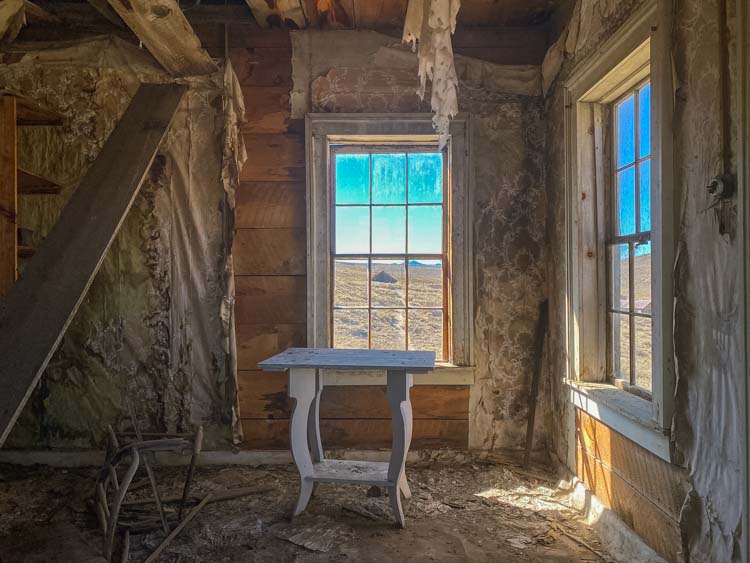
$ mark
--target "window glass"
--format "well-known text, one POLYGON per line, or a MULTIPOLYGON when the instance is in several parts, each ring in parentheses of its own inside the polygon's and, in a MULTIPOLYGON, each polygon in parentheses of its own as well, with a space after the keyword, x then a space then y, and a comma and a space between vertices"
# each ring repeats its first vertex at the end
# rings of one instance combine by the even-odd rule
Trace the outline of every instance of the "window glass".
POLYGON ((369 152, 364 147, 361 153, 334 153, 335 164, 333 205, 334 209, 332 257, 333 294, 332 299, 333 346, 343 348, 404 349, 434 350, 439 360, 444 358, 446 263, 447 253, 444 242, 444 175, 442 153, 424 150, 383 152, 369 152))
POLYGON ((652 389, 652 336, 651 215, 651 138, 650 83, 647 82, 633 89, 614 105, 614 155, 612 214, 614 224, 608 244, 609 324, 608 353, 611 375, 648 391, 652 389))

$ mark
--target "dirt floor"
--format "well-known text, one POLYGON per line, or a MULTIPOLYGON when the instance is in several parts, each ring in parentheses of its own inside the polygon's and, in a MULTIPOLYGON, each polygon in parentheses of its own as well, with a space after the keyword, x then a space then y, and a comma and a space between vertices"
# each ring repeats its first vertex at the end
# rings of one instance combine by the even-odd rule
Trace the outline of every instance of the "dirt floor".
MULTIPOLYGON (((198 467, 195 478, 195 498, 243 489, 245 496, 206 504, 164 552, 159 561, 182 562, 223 562, 246 561, 277 562, 492 561, 596 561, 609 560, 595 533, 565 503, 567 496, 542 468, 525 469, 476 460, 466 460, 460 465, 429 461, 406 466, 413 497, 404 503, 408 527, 399 530, 394 526, 385 493, 376 488, 319 484, 305 514, 292 521, 288 518, 297 494, 297 474, 294 466, 252 466, 198 467)), ((31 561, 101 562, 101 533, 91 507, 95 469, 62 469, 0 465, 0 562, 31 561)), ((160 530, 132 537, 129 561, 143 561, 165 538, 160 530)), ((185 469, 171 467, 156 469, 162 497, 179 494, 185 469)), ((150 489, 144 475, 137 475, 129 499, 148 497, 150 489)))

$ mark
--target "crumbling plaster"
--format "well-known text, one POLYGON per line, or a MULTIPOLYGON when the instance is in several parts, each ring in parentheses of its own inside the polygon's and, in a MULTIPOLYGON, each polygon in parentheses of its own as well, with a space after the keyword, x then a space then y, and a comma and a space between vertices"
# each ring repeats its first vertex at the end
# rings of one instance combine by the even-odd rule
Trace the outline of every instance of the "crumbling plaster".
MULTIPOLYGON (((714 175, 724 172, 736 173, 736 129, 731 110, 732 98, 722 95, 722 79, 729 80, 729 92, 734 90, 735 62, 732 48, 736 43, 734 2, 726 2, 727 20, 721 21, 721 0, 677 0, 673 6, 675 16, 672 32, 675 86, 674 142, 675 206, 677 257, 674 270, 675 306, 675 358, 677 383, 672 433, 675 463, 686 468, 693 489, 685 502, 680 518, 685 558, 696 561, 739 561, 743 487, 742 464, 743 422, 744 418, 741 307, 741 258, 736 237, 736 199, 709 210, 712 202, 705 188, 714 175), (725 125, 731 127, 726 148, 723 143, 725 125), (729 41, 721 45, 724 32, 729 41)), ((566 364, 565 334, 564 115, 563 84, 571 69, 613 33, 642 2, 622 2, 613 7, 611 2, 578 0, 568 26, 546 56, 544 77, 547 139, 546 158, 551 253, 548 266, 551 300, 551 335, 549 361, 553 387, 553 402, 560 421, 569 407, 562 379, 566 364)), ((567 439, 562 425, 554 437, 553 451, 559 459, 566 460, 567 439)))
MULTIPOLYGON (((540 67, 501 66, 473 59, 456 56, 459 111, 470 117, 474 258, 474 332, 475 382, 471 389, 469 446, 478 449, 518 449, 525 443, 529 385, 534 356, 533 337, 537 322, 539 304, 546 296, 546 213, 544 157, 545 134, 542 118, 540 67)), ((429 112, 429 102, 421 102, 416 94, 418 64, 416 55, 389 37, 372 32, 335 32, 303 31, 292 33, 294 82, 292 100, 292 118, 302 118, 306 112, 375 113, 429 112)), ((536 447, 545 447, 551 420, 548 416, 546 385, 541 392, 536 437, 536 447)))
MULTIPOLYGON (((222 183, 222 102, 223 80, 221 75, 188 80, 189 90, 138 195, 74 319, 8 441, 9 447, 90 447, 100 444, 108 424, 121 425, 127 416, 125 397, 133 403, 144 428, 158 431, 183 430, 196 423, 204 423, 210 441, 230 442, 235 385, 225 350, 220 312, 226 289, 224 269, 225 227, 224 191, 222 183)), ((140 82, 163 82, 171 80, 145 51, 114 38, 101 37, 80 42, 39 47, 15 46, 14 62, 0 66, 0 87, 16 91, 63 114, 64 126, 20 128, 18 148, 20 165, 65 186, 60 196, 19 196, 19 226, 32 231, 31 245, 38 244, 50 229, 81 178, 128 105, 140 82)))

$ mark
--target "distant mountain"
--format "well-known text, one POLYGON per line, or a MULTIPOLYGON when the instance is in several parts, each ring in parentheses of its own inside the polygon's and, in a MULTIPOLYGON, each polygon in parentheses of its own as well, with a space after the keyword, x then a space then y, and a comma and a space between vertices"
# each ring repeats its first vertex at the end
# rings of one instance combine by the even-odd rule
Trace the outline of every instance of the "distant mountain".
POLYGON ((442 264, 429 264, 423 263, 417 260, 411 260, 407 263, 411 266, 416 266, 430 268, 440 268, 442 264))

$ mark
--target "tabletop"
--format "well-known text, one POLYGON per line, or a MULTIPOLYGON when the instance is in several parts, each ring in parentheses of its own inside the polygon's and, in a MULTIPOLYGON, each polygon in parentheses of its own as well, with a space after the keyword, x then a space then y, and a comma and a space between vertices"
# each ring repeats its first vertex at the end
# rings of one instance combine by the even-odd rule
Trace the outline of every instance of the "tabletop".
POLYGON ((283 352, 258 363, 259 368, 266 371, 281 371, 293 368, 307 368, 357 370, 373 370, 377 369, 394 370, 402 370, 412 373, 426 373, 434 370, 435 353, 430 351, 414 351, 314 348, 290 348, 283 352))

